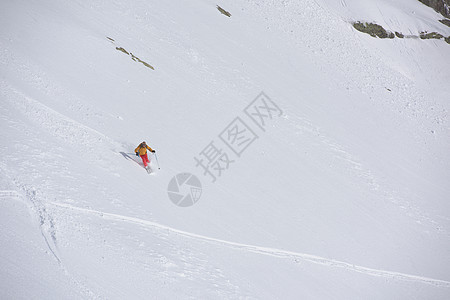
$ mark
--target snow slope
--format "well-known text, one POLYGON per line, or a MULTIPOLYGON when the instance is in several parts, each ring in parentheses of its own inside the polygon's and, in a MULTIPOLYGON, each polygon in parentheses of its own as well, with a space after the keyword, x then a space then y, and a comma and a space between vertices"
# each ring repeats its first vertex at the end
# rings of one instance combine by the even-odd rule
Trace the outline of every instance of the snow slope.
POLYGON ((220 13, 213 2, 203 0, 187 1, 16 1, 0 3, 0 104, 0 198, 1 208, 0 298, 172 298, 447 299, 450 295, 450 193, 449 124, 450 74, 449 45, 442 40, 376 40, 351 28, 351 20, 374 20, 392 30, 437 30, 450 36, 450 30, 436 21, 440 16, 417 1, 341 1, 339 5, 331 1, 224 1, 217 3, 233 15, 229 18, 220 13), (202 194, 198 203, 185 209, 170 202, 166 189, 172 177, 181 172, 192 172, 202 181, 202 194), (234 160, 214 183, 196 164, 194 159, 212 140, 234 160), (238 158, 217 137, 238 116, 259 136, 238 158), (250 121, 243 111, 262 90, 283 110, 263 130, 250 121), (157 150, 161 171, 152 156, 153 175, 146 174, 132 150, 143 140, 157 150), (120 46, 154 67, 154 71, 115 48, 120 46))

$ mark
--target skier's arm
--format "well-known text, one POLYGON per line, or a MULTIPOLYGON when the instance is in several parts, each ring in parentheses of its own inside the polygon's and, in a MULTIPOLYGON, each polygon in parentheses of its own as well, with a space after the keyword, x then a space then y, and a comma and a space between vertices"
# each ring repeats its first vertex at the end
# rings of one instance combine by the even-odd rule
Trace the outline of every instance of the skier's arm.
POLYGON ((147 145, 146 148, 152 152, 154 152, 154 150, 150 147, 147 145))

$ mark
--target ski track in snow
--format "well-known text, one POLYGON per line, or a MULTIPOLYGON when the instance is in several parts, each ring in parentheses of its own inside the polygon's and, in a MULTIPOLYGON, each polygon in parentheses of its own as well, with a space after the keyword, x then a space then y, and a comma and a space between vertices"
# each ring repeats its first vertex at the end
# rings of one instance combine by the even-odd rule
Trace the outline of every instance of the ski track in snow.
MULTIPOLYGON (((304 44, 300 49, 308 50, 305 55, 318 57, 316 64, 320 70, 324 64, 336 73, 345 74, 344 79, 336 80, 335 84, 349 90, 358 90, 374 101, 379 100, 381 106, 394 110, 398 109, 404 120, 414 123, 419 121, 418 128, 424 132, 430 129, 444 131, 447 125, 447 112, 440 108, 431 112, 426 108, 436 105, 414 86, 413 82, 382 66, 382 57, 373 57, 369 51, 365 52, 349 66, 345 64, 349 59, 334 59, 341 56, 349 57, 352 53, 343 53, 339 50, 354 42, 353 38, 343 35, 339 30, 339 17, 328 11, 314 0, 292 1, 283 1, 286 18, 279 20, 270 13, 274 7, 278 9, 276 2, 263 2, 248 0, 253 12, 257 12, 261 18, 266 18, 269 27, 277 28, 293 45, 304 44), (318 39, 300 38, 299 31, 302 35, 308 32, 310 37, 321 34, 318 30, 325 27, 325 22, 332 22, 328 27, 335 25, 337 29, 329 31, 324 38, 328 41, 325 45, 318 39), (314 15, 321 26, 305 24, 314 15), (388 95, 384 86, 397 87, 388 95), (367 74, 365 77, 359 80, 352 74, 367 74), (370 58, 374 59, 374 63, 363 63, 370 58)), ((106 145, 116 153, 123 148, 121 144, 95 128, 77 113, 69 114, 57 106, 52 108, 52 102, 41 101, 43 97, 58 99, 69 97, 71 106, 67 111, 86 109, 86 103, 81 103, 56 84, 32 62, 23 60, 5 48, 0 63, 9 68, 13 67, 20 78, 30 86, 32 91, 22 90, 18 84, 12 80, 0 78, 1 93, 9 106, 16 109, 35 125, 56 138, 71 145, 78 145, 77 149, 84 158, 95 160, 97 155, 106 145)), ((449 281, 365 267, 341 261, 309 254, 224 240, 185 231, 147 220, 63 203, 41 201, 36 195, 37 190, 29 183, 22 182, 23 178, 14 181, 21 193, 11 190, 0 191, 0 200, 12 200, 23 201, 34 212, 43 238, 49 250, 67 274, 68 272, 59 258, 55 224, 49 206, 59 209, 103 219, 147 227, 188 239, 206 242, 212 245, 262 255, 291 260, 296 263, 300 260, 318 265, 342 269, 388 280, 413 282, 446 288, 450 287, 449 281)), ((366 168, 358 157, 331 137, 327 135, 311 122, 302 119, 293 121, 291 126, 298 132, 310 133, 322 148, 332 153, 331 161, 347 165, 346 171, 348 176, 358 177, 373 191, 377 191, 394 203, 409 210, 418 221, 424 220, 433 221, 418 209, 385 188, 370 170, 366 168)), ((70 276, 71 280, 91 299, 94 295, 84 283, 70 276)), ((192 47, 188 54, 193 61, 199 61, 199 53, 192 47)), ((215 84, 214 76, 206 76, 205 80, 215 84)), ((207 73, 207 64, 204 64, 200 53, 200 62, 207 73)), ((346 0, 340 0, 340 6, 347 7, 346 0)), ((427 142, 420 134, 417 138, 427 142)), ((178 40, 174 36, 173 44, 178 40)), ((184 47, 181 43, 176 46, 184 47)))
MULTIPOLYGON (((36 190, 35 190, 22 184, 18 186, 21 190, 20 191, 14 190, 0 190, 0 201, 7 201, 11 200, 20 202, 33 212, 39 225, 39 230, 48 249, 48 253, 55 258, 64 275, 68 277, 71 283, 75 285, 78 290, 87 298, 92 299, 98 299, 99 297, 93 291, 89 289, 85 283, 73 277, 65 267, 58 254, 58 250, 56 238, 56 231, 54 219, 47 210, 44 204, 39 201, 36 196, 36 190)), ((15 184, 20 184, 16 181, 14 181, 15 184)))
POLYGON ((58 137, 72 144, 78 144, 82 143, 88 148, 86 152, 90 152, 94 151, 94 145, 101 149, 106 141, 117 146, 119 145, 103 134, 60 113, 41 103, 37 100, 24 94, 10 84, 3 80, 0 80, 0 85, 2 92, 5 96, 4 98, 8 100, 24 114, 30 119, 34 121, 53 135, 58 137))
POLYGON ((98 216, 104 219, 132 223, 168 231, 186 237, 204 241, 215 244, 226 246, 235 249, 242 250, 259 254, 264 255, 282 258, 299 259, 313 263, 330 267, 341 268, 351 271, 373 276, 382 277, 392 279, 429 284, 434 286, 450 288, 450 282, 448 281, 396 272, 384 270, 375 269, 357 265, 346 262, 303 253, 296 252, 273 248, 257 246, 218 239, 189 232, 184 231, 167 226, 154 222, 137 218, 112 213, 108 213, 86 208, 83 208, 61 203, 51 202, 49 204, 59 208, 73 210, 85 214, 98 216))

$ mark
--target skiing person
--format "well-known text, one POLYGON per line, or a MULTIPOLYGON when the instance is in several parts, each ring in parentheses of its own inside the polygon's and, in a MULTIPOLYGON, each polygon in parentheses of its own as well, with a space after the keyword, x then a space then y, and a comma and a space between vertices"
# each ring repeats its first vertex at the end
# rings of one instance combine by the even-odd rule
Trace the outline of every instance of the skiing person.
POLYGON ((147 155, 147 149, 151 151, 153 153, 157 152, 147 145, 145 141, 143 141, 135 150, 136 156, 140 156, 143 162, 145 168, 147 169, 147 167, 150 162, 147 155))

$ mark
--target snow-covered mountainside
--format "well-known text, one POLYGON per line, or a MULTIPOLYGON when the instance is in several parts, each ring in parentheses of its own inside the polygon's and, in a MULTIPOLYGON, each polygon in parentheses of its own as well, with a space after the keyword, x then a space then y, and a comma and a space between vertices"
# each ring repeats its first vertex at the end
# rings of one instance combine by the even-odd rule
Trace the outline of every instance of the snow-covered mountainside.
POLYGON ((0 2, 0 299, 175 299, 186 298, 213 299, 450 299, 450 129, 448 112, 450 108, 450 45, 443 40, 401 39, 377 39, 353 29, 353 21, 374 22, 389 30, 414 35, 424 31, 450 36, 450 28, 439 22, 443 17, 418 1, 294 0, 191 1, 7 0, 0 2), (148 175, 134 150, 145 139, 158 156, 149 153, 153 173, 148 175))

